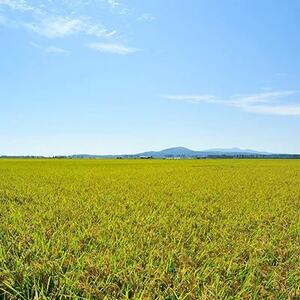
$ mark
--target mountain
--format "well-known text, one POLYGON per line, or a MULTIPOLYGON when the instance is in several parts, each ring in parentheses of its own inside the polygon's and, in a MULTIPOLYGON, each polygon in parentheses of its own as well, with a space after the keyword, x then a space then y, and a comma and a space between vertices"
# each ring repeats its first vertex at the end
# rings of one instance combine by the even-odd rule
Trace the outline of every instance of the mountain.
POLYGON ((247 156, 251 157, 258 156, 273 156, 274 154, 266 152, 258 151, 249 149, 231 148, 217 148, 200 151, 193 150, 183 147, 173 147, 175 148, 170 148, 159 151, 148 151, 140 153, 134 154, 110 155, 99 155, 79 154, 68 156, 71 158, 132 158, 165 158, 184 157, 188 158, 199 157, 239 157, 243 156, 243 157, 247 156))
MULTIPOLYGON (((79 154, 70 155, 66 156, 53 156, 53 158, 60 158, 83 159, 91 159, 104 158, 108 159, 119 158, 185 158, 231 158, 273 158, 278 159, 282 158, 291 159, 300 159, 300 154, 276 154, 267 152, 248 149, 232 148, 214 148, 206 150, 199 151, 193 150, 183 147, 173 147, 175 148, 170 148, 159 151, 148 151, 136 154, 106 155, 79 154)), ((21 156, 18 158, 41 158, 43 157, 31 156, 21 156)), ((0 156, 0 158, 14 158, 14 156, 0 156)), ((49 158, 48 156, 43 158, 49 158)))
POLYGON ((264 152, 253 150, 248 149, 230 148, 222 148, 210 149, 202 151, 197 151, 193 150, 183 147, 177 147, 173 148, 170 148, 159 151, 149 151, 140 153, 133 156, 140 157, 152 157, 156 158, 173 157, 196 157, 219 156, 239 156, 246 155, 250 156, 261 155, 272 155, 272 153, 264 152))
POLYGON ((264 152, 262 151, 258 151, 250 149, 231 148, 230 148, 212 148, 214 149, 209 149, 202 152, 217 153, 228 153, 230 154, 235 153, 244 154, 261 155, 271 155, 275 153, 264 152))
POLYGON ((159 151, 150 151, 137 154, 135 155, 138 156, 143 156, 162 157, 175 156, 173 157, 180 156, 184 156, 189 157, 196 156, 198 152, 199 151, 194 151, 184 147, 176 147, 174 148, 170 148, 159 151))
POLYGON ((231 148, 215 148, 204 150, 199 151, 190 149, 183 147, 175 147, 173 148, 169 148, 159 151, 148 151, 134 154, 106 155, 77 154, 68 156, 58 157, 59 158, 74 158, 91 159, 104 158, 108 159, 125 158, 131 159, 140 158, 146 159, 147 158, 156 158, 160 159, 169 158, 261 158, 284 159, 300 159, 300 154, 296 154, 274 153, 249 149, 231 148))

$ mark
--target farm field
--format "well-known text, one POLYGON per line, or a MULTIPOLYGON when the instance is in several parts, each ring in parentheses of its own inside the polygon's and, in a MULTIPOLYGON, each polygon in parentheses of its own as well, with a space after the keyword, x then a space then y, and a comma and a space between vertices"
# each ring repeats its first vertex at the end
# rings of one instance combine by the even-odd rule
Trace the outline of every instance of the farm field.
POLYGON ((34 160, 2 159, 0 163, 0 299, 7 299, 300 299, 300 160, 86 160, 34 160))

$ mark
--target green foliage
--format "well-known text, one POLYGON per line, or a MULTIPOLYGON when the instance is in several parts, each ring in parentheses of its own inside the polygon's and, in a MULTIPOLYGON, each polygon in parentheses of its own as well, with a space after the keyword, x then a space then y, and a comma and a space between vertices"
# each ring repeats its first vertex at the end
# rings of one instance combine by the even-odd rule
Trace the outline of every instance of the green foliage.
POLYGON ((181 161, 143 160, 0 160, 0 294, 3 299, 300 299, 300 160, 185 160, 181 161))

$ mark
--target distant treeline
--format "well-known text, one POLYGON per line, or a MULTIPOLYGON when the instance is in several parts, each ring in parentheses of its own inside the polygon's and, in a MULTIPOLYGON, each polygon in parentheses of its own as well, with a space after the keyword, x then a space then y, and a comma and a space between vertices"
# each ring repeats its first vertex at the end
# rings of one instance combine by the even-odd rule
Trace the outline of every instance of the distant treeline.
POLYGON ((229 158, 234 159, 232 158, 243 159, 300 159, 300 154, 271 154, 269 155, 209 155, 206 157, 200 157, 203 158, 229 158))
POLYGON ((0 159, 70 159, 73 157, 69 156, 54 156, 50 157, 42 156, 14 156, 2 155, 1 157, 0 155, 0 159))

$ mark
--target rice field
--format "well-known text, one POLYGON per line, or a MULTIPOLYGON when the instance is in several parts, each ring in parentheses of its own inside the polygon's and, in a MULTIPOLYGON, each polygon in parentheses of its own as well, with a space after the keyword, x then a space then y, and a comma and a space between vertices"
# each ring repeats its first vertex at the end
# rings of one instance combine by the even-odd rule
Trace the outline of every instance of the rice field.
POLYGON ((89 160, 34 160, 2 159, 0 163, 0 299, 9 299, 300 299, 300 160, 89 160))

